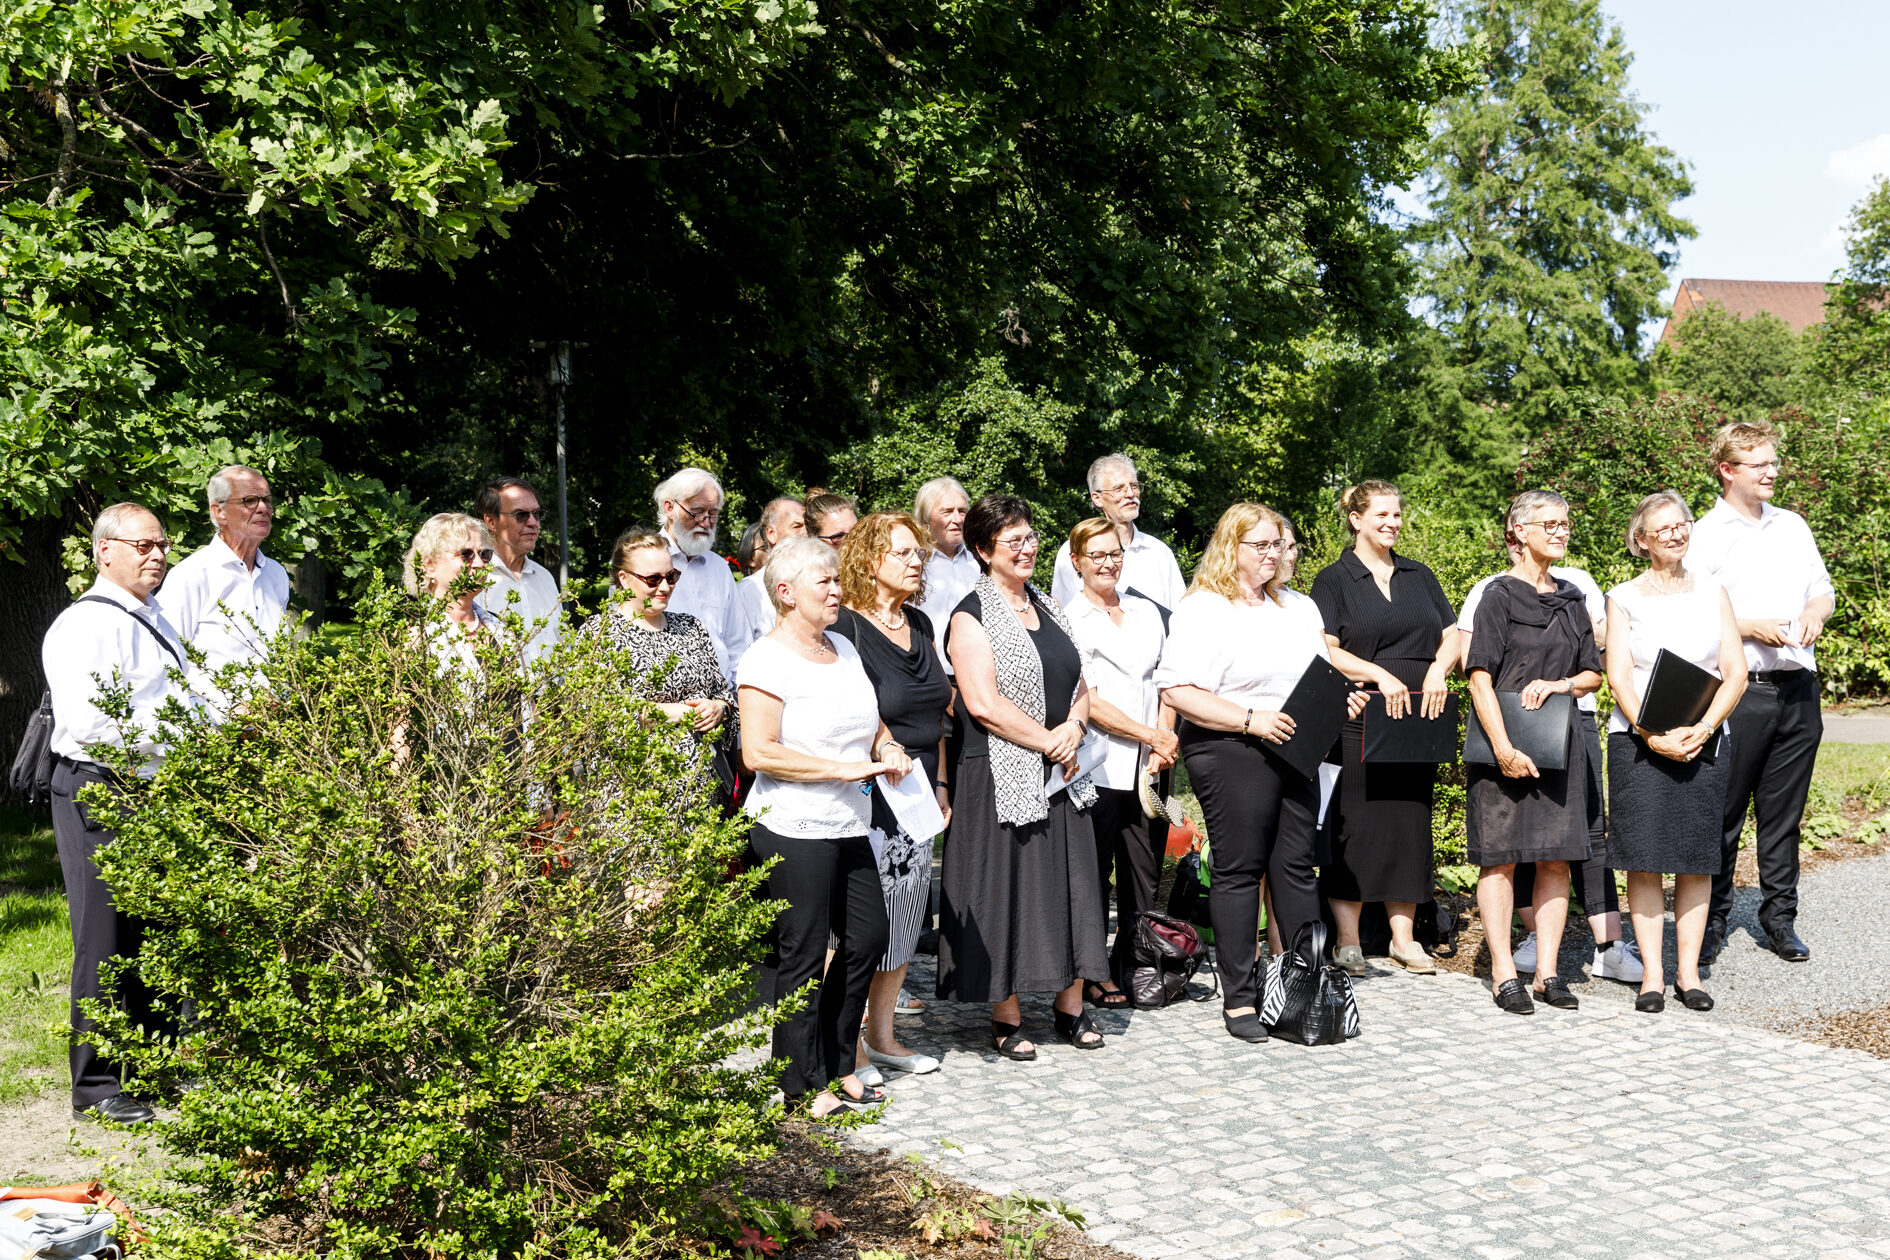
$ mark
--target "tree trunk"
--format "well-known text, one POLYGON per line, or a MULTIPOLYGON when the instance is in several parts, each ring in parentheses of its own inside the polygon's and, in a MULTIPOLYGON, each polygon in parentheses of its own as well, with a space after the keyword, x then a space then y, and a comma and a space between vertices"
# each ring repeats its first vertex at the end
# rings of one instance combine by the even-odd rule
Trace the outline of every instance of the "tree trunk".
MULTIPOLYGON (((33 518, 23 524, 20 551, 14 555, 0 555, 0 603, 7 611, 0 619, 0 757, 9 768, 28 720, 40 702, 46 685, 41 667, 41 644, 51 623, 71 602, 61 557, 61 542, 76 518, 70 516, 33 518)), ((0 779, 0 800, 17 807, 23 805, 0 779)))

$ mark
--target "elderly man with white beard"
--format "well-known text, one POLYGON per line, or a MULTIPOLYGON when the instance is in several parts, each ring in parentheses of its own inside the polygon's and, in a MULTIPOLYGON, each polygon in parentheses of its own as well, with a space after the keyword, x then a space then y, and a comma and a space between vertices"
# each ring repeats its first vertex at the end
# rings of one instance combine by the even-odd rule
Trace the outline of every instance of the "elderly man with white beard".
POLYGON ((701 621, 711 636, 720 666, 733 684, 731 642, 742 630, 734 580, 728 564, 713 550, 725 495, 716 477, 704 469, 687 466, 660 483, 653 495, 663 524, 661 532, 669 546, 672 566, 681 573, 669 601, 668 611, 685 613, 701 621))

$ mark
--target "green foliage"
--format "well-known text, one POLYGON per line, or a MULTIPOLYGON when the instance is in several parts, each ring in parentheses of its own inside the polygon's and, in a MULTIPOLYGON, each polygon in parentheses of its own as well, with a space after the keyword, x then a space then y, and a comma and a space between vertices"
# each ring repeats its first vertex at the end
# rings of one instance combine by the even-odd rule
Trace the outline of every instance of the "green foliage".
POLYGON ((160 1040, 101 1010, 104 1043, 146 1082, 196 1078, 159 1136, 179 1162, 159 1251, 195 1255, 209 1236, 245 1246, 264 1222, 334 1256, 615 1256, 639 1247, 706 1184, 771 1147, 771 1065, 732 1066, 766 1036, 765 1016, 742 1016, 773 904, 752 898, 760 875, 726 876, 746 834, 741 819, 725 819, 658 715, 631 697, 605 638, 567 634, 556 652, 531 667, 500 641, 480 645, 476 672, 429 639, 456 631, 405 597, 374 590, 352 632, 297 642, 286 632, 249 682, 247 710, 222 728, 178 712, 176 748, 152 778, 135 782, 118 815, 119 839, 99 856, 120 907, 155 923, 135 964, 174 1012, 188 1002, 193 1015, 181 1036, 160 1040))
POLYGON ((1748 320, 1727 312, 1716 302, 1694 308, 1674 326, 1671 335, 1656 348, 1652 364, 1661 388, 1708 400, 1734 420, 1757 421, 1803 397, 1804 382, 1796 379, 1806 362, 1804 340, 1779 318, 1762 311, 1748 320))
POLYGON ((1818 341, 1817 354, 1821 365, 1834 381, 1868 386, 1881 395, 1890 378, 1890 176, 1880 177, 1868 194, 1854 207, 1846 231, 1847 266, 1839 273, 1827 303, 1826 320, 1818 341))
POLYGON ((0 1104, 12 1103, 63 1083, 67 1047, 66 1034, 67 983, 72 963, 70 937, 53 835, 42 816, 0 809, 0 1104))

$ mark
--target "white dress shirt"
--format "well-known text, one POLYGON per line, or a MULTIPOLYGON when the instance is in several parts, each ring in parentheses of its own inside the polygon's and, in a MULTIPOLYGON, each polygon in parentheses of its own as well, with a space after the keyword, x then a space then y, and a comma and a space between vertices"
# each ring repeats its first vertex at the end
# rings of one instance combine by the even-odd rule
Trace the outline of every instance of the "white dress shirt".
POLYGON ((57 616, 42 642, 42 666, 52 698, 54 723, 50 744, 52 753, 78 762, 95 760, 87 745, 124 746, 144 759, 140 774, 153 775, 168 749, 159 735, 156 713, 172 697, 191 702, 188 690, 179 688, 168 676, 183 655, 177 634, 155 602, 143 600, 103 577, 85 594, 110 600, 126 612, 93 603, 76 603, 57 616), (128 745, 116 722, 101 711, 96 702, 103 688, 128 686, 132 728, 128 745), (155 629, 179 653, 175 659, 149 631, 155 629))
MULTIPOLYGON (((1160 613, 1150 600, 1124 594, 1119 597, 1124 619, 1119 627, 1106 611, 1080 594, 1065 610, 1082 660, 1083 677, 1092 693, 1116 707, 1132 720, 1152 727, 1158 724, 1160 695, 1153 674, 1161 658, 1165 635, 1160 613)), ((1103 732, 1108 747, 1103 762, 1091 775, 1097 786, 1120 790, 1135 790, 1145 747, 1140 741, 1103 732)))
POLYGON ((1289 590, 1281 591, 1282 604, 1268 599, 1254 605, 1234 602, 1213 591, 1197 590, 1180 599, 1171 616, 1168 637, 1154 678, 1158 689, 1192 685, 1246 708, 1279 710, 1314 657, 1330 660, 1321 613, 1311 598, 1289 590))
POLYGON ((252 570, 219 535, 172 567, 153 601, 179 637, 204 654, 208 671, 213 674, 231 663, 261 659, 281 624, 290 596, 290 580, 282 565, 259 552, 252 570))
MULTIPOLYGON (((1131 590, 1155 602, 1172 613, 1186 594, 1186 586, 1171 548, 1144 530, 1136 529, 1131 540, 1125 547, 1118 589, 1126 593, 1131 590)), ((1052 595, 1066 608, 1081 594, 1082 582, 1071 561, 1067 537, 1057 552, 1054 563, 1052 595)))
POLYGON ((935 627, 936 645, 948 676, 954 673, 951 662, 945 651, 944 641, 951 616, 957 606, 972 590, 982 573, 970 546, 961 544, 956 556, 948 556, 941 550, 934 550, 924 569, 924 597, 918 605, 935 627))
POLYGON ((765 568, 743 578, 736 584, 734 624, 729 650, 731 668, 739 673, 740 662, 750 648, 773 629, 776 622, 776 614, 763 577, 765 568))
MULTIPOLYGON (((1695 524, 1686 563, 1689 568, 1717 580, 1726 589, 1736 618, 1744 620, 1774 619, 1790 625, 1789 635, 1797 636, 1797 619, 1807 603, 1818 596, 1835 596, 1834 588, 1809 526, 1799 514, 1764 503, 1758 521, 1741 514, 1722 498, 1695 524)), ((1776 647, 1747 640, 1743 643, 1748 667, 1753 672, 1797 669, 1816 670, 1814 649, 1795 645, 1776 647)))
POLYGON ((555 647, 562 630, 563 608, 556 580, 548 569, 526 556, 521 571, 513 574, 496 555, 490 569, 491 584, 475 598, 475 607, 497 618, 502 618, 509 611, 518 613, 529 636, 525 651, 526 661, 536 660, 555 647), (515 604, 510 598, 513 590, 519 593, 515 604))
MULTIPOLYGON (((1605 635, 1606 597, 1590 574, 1578 568, 1561 566, 1550 566, 1548 571, 1551 577, 1567 580, 1582 592, 1585 607, 1594 623, 1597 649, 1605 653, 1605 635)), ((1494 574, 1477 582, 1467 595, 1458 618, 1457 626, 1466 635, 1473 633, 1475 612, 1487 588, 1500 574, 1494 574)), ((1592 714, 1597 712, 1597 692, 1576 699, 1578 709, 1592 714)))
POLYGON ((733 684, 735 675, 731 644, 741 629, 737 624, 736 584, 727 562, 712 548, 699 556, 689 557, 676 544, 667 527, 662 535, 669 546, 671 563, 682 575, 672 592, 668 608, 698 618, 708 631, 724 673, 733 684))

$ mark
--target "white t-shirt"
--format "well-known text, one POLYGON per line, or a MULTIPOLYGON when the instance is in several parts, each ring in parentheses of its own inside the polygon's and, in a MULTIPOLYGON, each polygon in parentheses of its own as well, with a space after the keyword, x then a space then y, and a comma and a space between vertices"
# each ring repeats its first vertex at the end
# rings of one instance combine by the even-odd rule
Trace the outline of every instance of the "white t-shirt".
MULTIPOLYGON (((1606 598, 1596 582, 1586 571, 1574 567, 1550 566, 1548 572, 1553 577, 1569 581, 1581 591, 1585 606, 1594 624, 1597 651, 1605 653, 1605 632, 1606 598)), ((1470 590, 1459 614, 1458 627, 1465 635, 1473 634, 1475 613, 1483 595, 1490 583, 1503 574, 1494 574, 1477 582, 1470 590)), ((1597 711, 1596 692, 1577 699, 1577 709, 1593 714, 1597 711)))
MULTIPOLYGON (((1795 513, 1763 503, 1758 522, 1744 516, 1722 498, 1694 527, 1687 559, 1687 568, 1723 583, 1738 619, 1774 619, 1787 624, 1795 622, 1806 604, 1818 596, 1834 596, 1834 588, 1807 522, 1795 513)), ((1778 647, 1748 641, 1743 644, 1749 670, 1816 669, 1815 650, 1797 645, 1778 647)))
MULTIPOLYGON (((762 638, 747 651, 739 665, 738 686, 757 688, 783 701, 779 740, 783 745, 807 755, 842 762, 869 761, 880 722, 877 695, 853 645, 840 634, 827 635, 839 657, 835 662, 816 664, 773 636, 762 638)), ((781 781, 759 772, 743 809, 770 830, 785 835, 831 839, 866 836, 870 821, 870 780, 864 783, 830 781, 781 781)))
MULTIPOLYGON (((1660 594, 1646 592, 1631 582, 1618 585, 1607 593, 1617 613, 1628 617, 1635 691, 1644 702, 1656 655, 1663 648, 1720 678, 1719 657, 1722 644, 1721 587, 1716 580, 1695 574, 1692 592, 1660 594)), ((1610 718, 1609 731, 1627 733, 1631 728, 1618 705, 1610 718)))
POLYGON ((1197 590, 1181 599, 1171 615, 1168 638, 1154 676, 1157 689, 1193 685, 1239 705, 1259 710, 1279 710, 1314 657, 1330 660, 1321 614, 1311 598, 1293 591, 1281 591, 1281 604, 1266 599, 1257 605, 1233 602, 1213 591, 1197 590))
MULTIPOLYGON (((1167 545, 1139 527, 1125 548, 1118 586, 1125 593, 1131 589, 1172 612, 1185 596, 1186 587, 1172 551, 1167 545)), ((1052 596, 1066 608, 1081 594, 1082 582, 1072 563, 1067 537, 1056 554, 1053 569, 1052 596)))
MULTIPOLYGON (((1131 719, 1153 727, 1158 723, 1160 698, 1153 676, 1162 654, 1164 634, 1160 613, 1151 601, 1127 594, 1120 597, 1124 620, 1119 627, 1104 610, 1080 594, 1065 610, 1081 657, 1083 677, 1093 694, 1109 702, 1131 719)), ((1138 740, 1102 733, 1108 745, 1104 760, 1091 775, 1097 786, 1119 790, 1134 790, 1144 748, 1138 740)))

